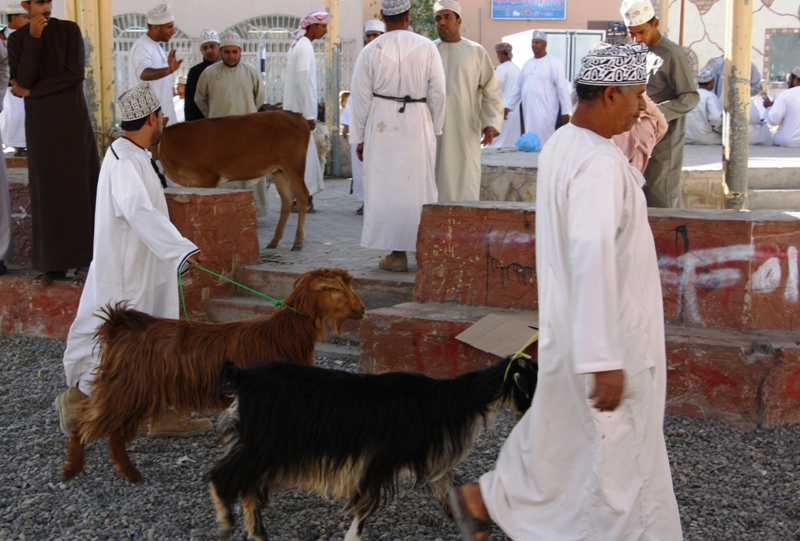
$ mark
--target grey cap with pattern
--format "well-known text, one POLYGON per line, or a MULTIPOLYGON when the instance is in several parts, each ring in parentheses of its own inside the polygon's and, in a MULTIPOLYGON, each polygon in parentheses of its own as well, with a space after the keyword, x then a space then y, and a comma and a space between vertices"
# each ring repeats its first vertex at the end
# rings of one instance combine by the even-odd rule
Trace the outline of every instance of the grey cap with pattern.
POLYGON ((117 103, 122 113, 122 121, 134 121, 145 117, 154 112, 160 108, 160 103, 150 83, 146 82, 142 82, 118 97, 117 103))
POLYGON ((646 58, 648 49, 646 45, 639 43, 620 45, 610 45, 606 43, 600 42, 594 45, 583 59, 581 69, 576 79, 577 83, 596 86, 619 86, 645 84, 647 80, 646 58))

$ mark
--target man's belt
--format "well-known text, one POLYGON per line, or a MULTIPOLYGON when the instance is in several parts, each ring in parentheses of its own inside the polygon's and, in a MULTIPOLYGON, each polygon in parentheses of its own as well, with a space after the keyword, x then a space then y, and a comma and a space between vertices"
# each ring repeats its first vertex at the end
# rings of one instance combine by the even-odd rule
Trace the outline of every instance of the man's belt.
POLYGON ((411 96, 399 97, 385 96, 374 93, 373 92, 373 96, 379 98, 392 101, 403 103, 402 107, 398 111, 399 113, 403 113, 405 109, 406 103, 426 103, 428 99, 424 97, 417 99, 409 97, 411 96))

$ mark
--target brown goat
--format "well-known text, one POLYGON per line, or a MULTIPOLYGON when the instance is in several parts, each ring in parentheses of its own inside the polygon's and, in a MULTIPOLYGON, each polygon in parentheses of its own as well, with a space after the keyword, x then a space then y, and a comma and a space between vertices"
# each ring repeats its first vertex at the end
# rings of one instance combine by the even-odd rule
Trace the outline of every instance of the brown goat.
POLYGON ((308 125, 301 115, 283 111, 268 111, 174 124, 164 129, 160 143, 151 149, 155 159, 159 159, 167 176, 176 183, 186 187, 218 188, 230 181, 243 181, 259 179, 272 172, 276 189, 281 199, 281 211, 274 235, 267 248, 276 248, 282 237, 294 200, 297 200, 298 222, 292 250, 297 251, 303 247, 305 214, 309 194, 304 179, 310 132, 308 125))
POLYGON ((339 334, 345 319, 362 319, 365 312, 364 304, 352 288, 352 275, 340 269, 320 269, 305 273, 297 280, 291 293, 284 301, 285 306, 270 318, 254 318, 224 323, 215 323, 158 318, 120 305, 104 308, 104 322, 97 331, 101 359, 92 393, 85 399, 69 442, 62 478, 68 481, 83 470, 85 444, 108 435, 109 455, 119 471, 129 482, 138 482, 142 476, 128 456, 126 447, 135 440, 147 421, 156 421, 170 409, 185 415, 195 412, 221 411, 230 405, 232 399, 217 390, 217 376, 224 359, 234 359, 242 368, 261 361, 287 359, 303 365, 314 365, 314 347, 327 335, 326 322, 331 323, 339 334))

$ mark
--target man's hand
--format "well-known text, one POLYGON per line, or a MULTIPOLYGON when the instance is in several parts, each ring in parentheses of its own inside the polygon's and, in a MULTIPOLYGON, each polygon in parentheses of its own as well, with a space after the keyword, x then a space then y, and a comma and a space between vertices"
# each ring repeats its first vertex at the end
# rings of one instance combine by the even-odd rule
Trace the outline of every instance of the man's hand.
POLYGON ((198 265, 199 264, 203 261, 203 257, 201 252, 198 252, 187 258, 187 260, 190 264, 194 265, 198 265))
POLYGON ((493 142, 495 129, 489 125, 488 127, 484 128, 483 133, 483 137, 481 141, 481 146, 488 146, 493 142))
POLYGON ((767 95, 764 95, 762 99, 763 104, 765 108, 767 108, 771 107, 774 103, 767 95))
POLYGON ((316 120, 314 119, 308 119, 306 120, 311 131, 315 131, 314 130, 316 126, 316 120))
POLYGON ((600 411, 613 411, 618 407, 621 402, 624 385, 624 374, 622 370, 611 370, 613 371, 594 372, 595 382, 595 386, 589 398, 594 400, 593 406, 600 411))
POLYGON ((508 118, 508 116, 511 110, 509 108, 505 108, 504 111, 504 120, 507 120, 508 118))
POLYGON ((30 27, 29 32, 32 38, 40 38, 44 29, 47 25, 47 19, 42 15, 37 15, 30 18, 30 27))
POLYGON ((12 81, 12 86, 10 90, 11 94, 19 98, 23 98, 28 97, 31 95, 30 89, 24 88, 16 84, 16 81, 12 81))
POLYGON ((362 142, 357 145, 356 149, 356 153, 359 160, 363 162, 363 155, 364 143, 362 142))
POLYGON ((169 52, 168 57, 168 65, 170 73, 173 73, 179 69, 183 61, 184 60, 177 60, 176 54, 176 50, 174 49, 169 52))

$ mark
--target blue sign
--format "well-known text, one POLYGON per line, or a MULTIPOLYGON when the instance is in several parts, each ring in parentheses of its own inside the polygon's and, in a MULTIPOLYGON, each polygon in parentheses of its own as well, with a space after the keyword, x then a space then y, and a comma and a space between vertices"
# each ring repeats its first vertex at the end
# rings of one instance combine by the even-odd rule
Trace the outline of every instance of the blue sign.
POLYGON ((562 20, 566 19, 566 0, 492 0, 492 19, 509 19, 528 20, 532 19, 545 20, 562 20))

